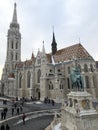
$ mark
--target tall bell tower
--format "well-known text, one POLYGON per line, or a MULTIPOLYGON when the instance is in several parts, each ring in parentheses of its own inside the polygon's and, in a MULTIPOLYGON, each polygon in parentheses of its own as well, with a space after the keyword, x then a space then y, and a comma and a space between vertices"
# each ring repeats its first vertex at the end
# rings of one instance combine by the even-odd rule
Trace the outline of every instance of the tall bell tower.
POLYGON ((16 83, 15 78, 15 67, 17 62, 21 61, 21 34, 19 30, 19 25, 17 21, 17 14, 16 3, 14 3, 14 8, 12 22, 10 24, 7 35, 7 46, 6 59, 5 64, 3 69, 2 78, 2 84, 3 84, 1 88, 2 90, 2 94, 5 95, 12 96, 14 95, 15 97, 16 89, 17 89, 15 85, 14 84, 15 81, 16 83))
POLYGON ((15 69, 15 64, 21 60, 21 34, 19 30, 19 25, 17 21, 17 17, 16 2, 14 5, 14 9, 12 21, 10 24, 10 26, 8 30, 7 39, 7 52, 5 66, 7 70, 11 72, 12 71, 15 69))

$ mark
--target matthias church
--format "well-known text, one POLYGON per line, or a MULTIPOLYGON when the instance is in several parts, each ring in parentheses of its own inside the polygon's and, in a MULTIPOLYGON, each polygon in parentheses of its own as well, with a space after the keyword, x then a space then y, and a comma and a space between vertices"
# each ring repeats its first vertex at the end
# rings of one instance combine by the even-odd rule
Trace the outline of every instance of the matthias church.
POLYGON ((30 59, 25 61, 21 61, 21 37, 20 26, 17 20, 17 13, 16 4, 15 2, 14 7, 12 22, 10 24, 7 35, 7 43, 6 58, 4 66, 1 80, 0 93, 11 97, 23 97, 30 98, 30 97, 42 100, 46 97, 53 99, 57 101, 61 101, 62 99, 66 98, 68 93, 73 90, 71 83, 70 75, 74 64, 73 60, 74 61, 75 59, 80 70, 82 77, 83 75, 84 85, 85 89, 89 92, 96 98, 98 97, 98 75, 97 66, 96 62, 92 57, 82 45, 81 43, 74 44, 71 46, 62 48, 61 50, 57 49, 57 44, 55 36, 55 34, 53 31, 53 37, 51 43, 50 42, 51 51, 50 53, 46 53, 44 45, 44 42, 41 52, 39 49, 36 56, 32 53, 30 59))

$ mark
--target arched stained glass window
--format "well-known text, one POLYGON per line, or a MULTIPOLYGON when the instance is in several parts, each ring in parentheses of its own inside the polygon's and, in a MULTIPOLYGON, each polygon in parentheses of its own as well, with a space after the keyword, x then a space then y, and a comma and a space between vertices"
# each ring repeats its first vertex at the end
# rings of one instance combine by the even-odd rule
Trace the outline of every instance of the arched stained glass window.
POLYGON ((20 72, 19 77, 19 88, 23 87, 22 86, 22 74, 20 72))
POLYGON ((92 79, 93 77, 93 84, 95 88, 96 86, 96 76, 93 75, 92 79))
POLYGON ((13 49, 13 40, 11 44, 11 49, 13 49))
POLYGON ((49 86, 49 90, 55 89, 54 88, 54 87, 51 81, 50 80, 49 86))
POLYGON ((89 76, 85 76, 86 87, 89 88, 90 87, 89 84, 89 76))
POLYGON ((16 49, 18 49, 18 42, 16 42, 16 49))
POLYGON ((94 70, 93 66, 94 65, 90 64, 90 69, 92 73, 94 70))
POLYGON ((87 64, 84 64, 84 72, 88 72, 88 68, 87 64))
POLYGON ((70 89, 70 79, 68 77, 67 80, 68 89, 70 89))
POLYGON ((17 61, 18 57, 17 54, 16 52, 15 58, 17 61))
POLYGON ((30 71, 28 71, 27 76, 27 88, 30 88, 30 82, 31 76, 30 71))
POLYGON ((13 60, 13 53, 11 51, 11 60, 13 60))
POLYGON ((37 73, 37 82, 40 83, 40 79, 41 73, 40 68, 37 73))

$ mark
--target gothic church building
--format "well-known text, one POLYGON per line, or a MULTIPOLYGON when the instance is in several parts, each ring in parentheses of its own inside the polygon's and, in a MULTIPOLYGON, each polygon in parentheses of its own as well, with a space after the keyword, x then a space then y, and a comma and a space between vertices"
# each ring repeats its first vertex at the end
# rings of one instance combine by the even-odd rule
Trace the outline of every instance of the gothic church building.
POLYGON ((2 74, 1 85, 0 90, 1 88, 1 94, 2 94, 13 97, 24 97, 28 98, 32 97, 37 99, 44 100, 45 97, 48 97, 57 101, 61 101, 63 99, 67 97, 68 92, 69 92, 73 89, 71 83, 70 75, 73 65, 73 56, 77 61, 78 66, 80 69, 81 75, 83 76, 84 82, 84 86, 88 92, 90 92, 94 97, 98 97, 98 74, 95 61, 92 57, 80 43, 76 44, 74 44, 71 46, 65 48, 65 47, 59 50, 57 49, 57 45, 54 32, 53 33, 53 37, 51 47, 51 53, 46 54, 44 45, 43 43, 42 51, 38 50, 36 58, 33 53, 30 59, 25 61, 21 61, 21 34, 19 28, 19 24, 17 20, 17 16, 16 3, 14 5, 14 9, 12 21, 10 24, 7 35, 7 46, 6 59, 2 74))

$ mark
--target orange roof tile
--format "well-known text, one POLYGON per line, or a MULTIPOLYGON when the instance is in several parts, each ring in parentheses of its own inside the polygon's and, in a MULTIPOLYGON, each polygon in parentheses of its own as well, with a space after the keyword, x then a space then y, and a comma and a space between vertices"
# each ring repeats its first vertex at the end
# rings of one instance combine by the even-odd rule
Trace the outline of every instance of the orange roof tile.
MULTIPOLYGON (((80 43, 76 44, 75 44, 71 46, 58 50, 54 56, 54 61, 55 63, 64 61, 71 60, 73 58, 81 58, 85 59, 88 58, 92 58, 93 59, 91 56, 86 50, 80 43)), ((33 54, 32 55, 32 56, 30 60, 27 60, 23 62, 21 62, 17 64, 16 64, 18 68, 24 67, 23 66, 23 64, 26 64, 24 65, 29 67, 32 63, 33 62, 34 62, 36 58, 35 58, 33 54)), ((51 57, 51 53, 47 53, 49 54, 46 54, 48 62, 51 63, 52 63, 51 57)))
MULTIPOLYGON (((74 45, 58 50, 54 56, 54 59, 55 63, 63 61, 71 60, 73 57, 78 58, 87 58, 91 57, 92 59, 91 55, 86 51, 86 49, 79 43, 74 45)), ((47 54, 48 61, 51 63, 51 54, 47 54)))
POLYGON ((22 68, 23 66, 24 65, 28 67, 32 65, 32 59, 28 60, 25 60, 27 61, 17 63, 16 66, 18 68, 22 68))
POLYGON ((51 63, 52 62, 51 58, 51 54, 46 54, 48 62, 51 63))

